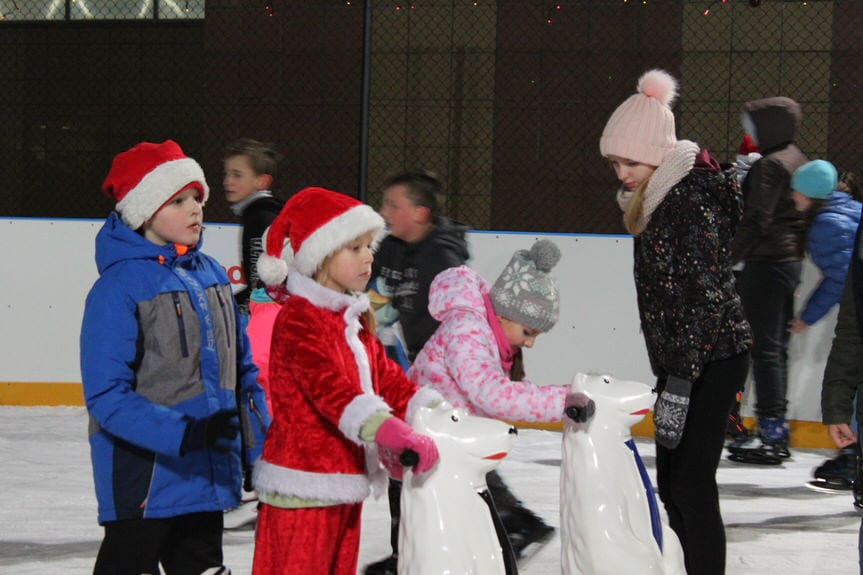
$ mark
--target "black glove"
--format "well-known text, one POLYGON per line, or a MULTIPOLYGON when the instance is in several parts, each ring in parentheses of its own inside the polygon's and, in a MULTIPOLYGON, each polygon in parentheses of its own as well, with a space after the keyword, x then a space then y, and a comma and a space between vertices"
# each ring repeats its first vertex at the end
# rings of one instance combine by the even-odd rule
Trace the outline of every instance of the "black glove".
POLYGON ((669 449, 675 449, 681 440, 689 404, 689 398, 693 382, 673 376, 669 376, 665 387, 658 397, 654 409, 654 420, 656 431, 656 442, 669 449))
POLYGON ((567 417, 578 423, 583 423, 589 420, 595 413, 596 406, 594 401, 585 394, 581 392, 569 392, 565 399, 565 407, 564 412, 567 417))
POLYGON ((211 447, 219 451, 225 452, 229 451, 240 430, 239 412, 235 409, 219 411, 202 419, 196 419, 190 418, 180 447, 180 454, 184 455, 192 451, 211 447))

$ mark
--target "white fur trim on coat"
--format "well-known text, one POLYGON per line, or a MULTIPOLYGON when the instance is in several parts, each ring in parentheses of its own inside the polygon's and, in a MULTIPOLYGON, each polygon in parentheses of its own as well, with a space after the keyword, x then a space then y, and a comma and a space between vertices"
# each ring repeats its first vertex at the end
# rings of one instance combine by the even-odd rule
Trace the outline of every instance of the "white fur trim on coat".
POLYGON ((375 231, 375 236, 373 240, 373 247, 377 246, 383 234, 385 223, 382 217, 370 206, 363 204, 354 207, 327 222, 319 227, 303 241, 299 249, 294 255, 291 265, 305 276, 313 276, 326 258, 353 240, 370 231, 375 231))
POLYGON ((366 393, 356 396, 345 408, 339 421, 338 427, 346 437, 358 445, 366 447, 367 443, 360 438, 360 431, 364 423, 373 415, 379 411, 391 412, 392 408, 380 397, 376 395, 366 393))
POLYGON ((369 479, 365 475, 338 473, 319 473, 303 471, 279 466, 264 460, 259 460, 253 470, 253 483, 258 493, 269 493, 309 500, 339 503, 354 503, 366 499, 371 492, 369 479))
POLYGON ((202 168, 193 158, 183 158, 162 163, 143 177, 116 205, 116 209, 120 214, 124 222, 133 230, 137 230, 161 208, 164 204, 185 187, 192 183, 197 183, 201 186, 203 193, 201 201, 202 205, 206 202, 209 196, 209 191, 202 168))
POLYGON ((358 316, 367 310, 371 304, 365 294, 349 294, 337 292, 322 285, 309 277, 294 273, 288 275, 286 286, 289 293, 306 298, 315 306, 332 311, 339 311, 349 308, 354 315, 358 316))

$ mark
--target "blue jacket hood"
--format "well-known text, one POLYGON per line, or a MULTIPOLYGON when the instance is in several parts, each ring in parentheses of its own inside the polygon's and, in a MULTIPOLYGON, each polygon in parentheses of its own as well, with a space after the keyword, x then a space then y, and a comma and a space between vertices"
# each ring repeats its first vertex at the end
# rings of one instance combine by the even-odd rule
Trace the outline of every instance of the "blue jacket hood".
POLYGON ((807 247, 812 261, 821 272, 821 280, 809 297, 800 317, 808 325, 812 325, 826 315, 832 307, 841 300, 854 247, 854 239, 861 215, 861 204, 845 192, 834 190, 825 203, 818 211, 808 232, 807 247))
POLYGON ((847 193, 835 189, 828 198, 826 204, 822 207, 821 212, 829 213, 833 213, 847 217, 856 222, 860 221, 861 211, 861 204, 855 200, 847 193))
MULTIPOLYGON (((171 263, 179 257, 175 245, 171 244, 160 246, 148 240, 142 235, 128 227, 120 218, 118 212, 112 212, 108 217, 96 237, 95 257, 98 271, 101 276, 111 265, 130 260, 157 260, 160 256, 164 258, 164 263, 171 263)), ((186 254, 187 257, 198 257, 199 251, 203 243, 203 233, 197 245, 186 254)))

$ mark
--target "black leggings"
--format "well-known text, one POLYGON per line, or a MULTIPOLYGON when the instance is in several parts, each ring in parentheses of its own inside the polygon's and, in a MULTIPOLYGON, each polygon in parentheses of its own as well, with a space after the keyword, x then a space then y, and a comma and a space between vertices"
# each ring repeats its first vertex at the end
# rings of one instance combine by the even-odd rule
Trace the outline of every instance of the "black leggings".
MULTIPOLYGON (((747 375, 749 363, 748 353, 706 364, 700 377, 693 385, 684 431, 680 444, 673 450, 656 444, 656 459, 658 492, 667 512, 670 527, 676 532, 684 551, 687 573, 703 575, 721 575, 725 574, 726 546, 725 530, 720 511, 716 473, 723 448, 729 410, 747 375)), ((659 380, 660 389, 666 382, 659 380)))
POLYGON ((94 569, 94 575, 122 575, 159 574, 159 563, 168 575, 199 575, 209 568, 221 566, 223 561, 222 541, 223 525, 223 512, 207 512, 189 514, 163 519, 132 519, 108 522, 104 524, 105 533, 94 569))
POLYGON ((785 418, 787 410, 788 354, 791 335, 787 328, 794 315, 794 293, 800 281, 802 262, 747 262, 737 281, 737 286, 747 319, 752 329, 753 341, 751 358, 756 401, 755 411, 758 418, 785 418))

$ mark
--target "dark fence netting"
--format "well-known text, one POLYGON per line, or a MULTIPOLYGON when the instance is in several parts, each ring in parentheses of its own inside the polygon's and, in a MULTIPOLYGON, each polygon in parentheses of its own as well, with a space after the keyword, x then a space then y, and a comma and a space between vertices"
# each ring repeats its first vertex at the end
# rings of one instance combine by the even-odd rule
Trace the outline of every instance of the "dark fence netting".
POLYGON ((446 183, 448 214, 478 229, 600 233, 622 233, 620 212, 614 201, 615 178, 598 151, 599 136, 611 111, 634 91, 640 73, 657 66, 677 76, 682 90, 675 108, 679 137, 696 140, 724 161, 733 161, 742 137, 740 110, 745 101, 780 94, 798 100, 804 111, 798 143, 810 157, 828 158, 842 170, 863 170, 863 108, 859 71, 863 55, 863 2, 856 0, 628 0, 417 0, 413 2, 314 0, 59 0, 0 0, 0 215, 48 217, 104 217, 112 205, 98 190, 114 154, 142 140, 175 139, 204 166, 213 193, 205 215, 212 221, 233 221, 221 191, 223 146, 242 136, 275 143, 284 156, 274 187, 285 198, 307 185, 322 185, 380 204, 380 183, 393 172, 421 167, 438 173, 446 183))

